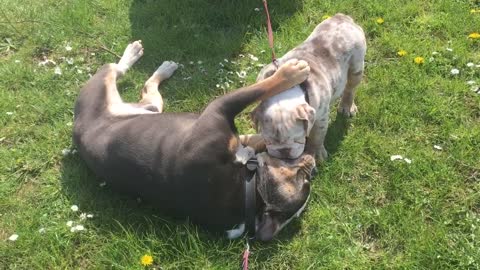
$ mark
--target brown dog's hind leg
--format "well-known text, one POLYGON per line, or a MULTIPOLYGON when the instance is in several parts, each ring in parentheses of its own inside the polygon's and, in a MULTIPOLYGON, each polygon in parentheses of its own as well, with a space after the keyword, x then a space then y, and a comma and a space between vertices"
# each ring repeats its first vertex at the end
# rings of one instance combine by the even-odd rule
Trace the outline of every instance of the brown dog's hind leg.
POLYGON ((162 63, 162 64, 145 83, 144 87, 141 91, 141 99, 139 103, 145 109, 158 112, 163 112, 163 100, 161 95, 158 90, 159 84, 163 81, 171 77, 174 72, 179 66, 175 63, 170 61, 166 61, 162 63))

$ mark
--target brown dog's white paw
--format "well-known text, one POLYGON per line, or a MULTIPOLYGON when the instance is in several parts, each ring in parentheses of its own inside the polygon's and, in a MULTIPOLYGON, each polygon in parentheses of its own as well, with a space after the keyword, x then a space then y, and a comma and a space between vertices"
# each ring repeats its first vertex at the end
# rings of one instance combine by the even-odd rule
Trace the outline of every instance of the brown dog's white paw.
POLYGON ((170 78, 177 69, 178 68, 178 64, 172 61, 164 61, 160 67, 155 71, 155 75, 158 75, 162 79, 166 79, 170 78))
POLYGON ((278 69, 274 76, 278 76, 279 79, 286 82, 288 85, 288 89, 303 82, 307 79, 310 72, 310 68, 307 62, 303 60, 294 59, 290 59, 282 65, 278 69))
POLYGON ((358 110, 357 106, 353 102, 351 106, 348 106, 344 104, 340 103, 338 108, 337 111, 337 112, 342 114, 347 117, 353 117, 357 114, 358 110))
POLYGON ((119 70, 121 73, 125 73, 132 65, 140 59, 143 54, 143 47, 140 40, 134 42, 129 44, 125 50, 120 60, 117 65, 119 70))

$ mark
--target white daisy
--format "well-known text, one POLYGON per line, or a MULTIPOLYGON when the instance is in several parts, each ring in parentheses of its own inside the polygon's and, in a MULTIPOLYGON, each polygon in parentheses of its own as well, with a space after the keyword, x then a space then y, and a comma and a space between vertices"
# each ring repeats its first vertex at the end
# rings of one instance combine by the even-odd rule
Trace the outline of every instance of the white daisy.
POLYGON ((72 227, 73 225, 73 221, 67 221, 66 225, 69 227, 72 227))
POLYGON ((468 67, 474 67, 474 63, 470 62, 465 65, 468 67))
POLYGON ((458 69, 454 68, 452 69, 451 69, 450 73, 453 75, 458 75, 460 71, 458 69))
POLYGON ((400 160, 404 158, 400 155, 392 155, 390 158, 391 161, 398 160, 400 160))
POLYGON ((44 60, 39 62, 38 65, 39 66, 45 66, 49 64, 54 65, 56 65, 56 62, 52 60, 50 60, 45 57, 44 56, 44 60))
POLYGON ((71 51, 72 50, 72 46, 71 48, 70 44, 68 44, 65 46, 65 50, 67 51, 71 51))
POLYGON ((77 212, 79 209, 80 208, 76 205, 72 205, 71 208, 71 209, 73 212, 77 212))
POLYGON ((438 145, 434 145, 433 148, 437 150, 443 150, 443 148, 442 147, 438 145))
POLYGON ((239 71, 241 72, 236 72, 237 76, 243 79, 244 78, 245 78, 247 74, 246 73, 245 71, 239 71))
POLYGON ((58 67, 55 67, 54 72, 54 74, 58 75, 62 75, 62 71, 60 67, 56 66, 58 67))
POLYGON ((6 112, 7 115, 13 115, 13 112, 6 112))
POLYGON ((7 239, 10 241, 16 241, 18 239, 19 235, 17 234, 13 234, 7 239))

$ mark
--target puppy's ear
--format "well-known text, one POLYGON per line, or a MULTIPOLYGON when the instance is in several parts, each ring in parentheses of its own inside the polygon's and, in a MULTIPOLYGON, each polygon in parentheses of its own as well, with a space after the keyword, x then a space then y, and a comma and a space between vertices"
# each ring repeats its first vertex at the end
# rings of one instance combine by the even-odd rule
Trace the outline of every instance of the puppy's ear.
POLYGON ((304 127, 306 136, 308 137, 315 121, 315 114, 316 112, 314 108, 307 104, 302 104, 298 106, 297 107, 294 116, 297 120, 301 120, 304 121, 304 127))
POLYGON ((257 82, 260 81, 261 81, 273 75, 277 70, 277 69, 274 64, 270 63, 262 68, 262 69, 259 73, 256 80, 257 82))
POLYGON ((261 105, 259 105, 250 113, 250 117, 253 123, 254 128, 258 133, 259 131, 260 127, 261 128, 258 123, 259 123, 263 114, 262 112, 261 105))

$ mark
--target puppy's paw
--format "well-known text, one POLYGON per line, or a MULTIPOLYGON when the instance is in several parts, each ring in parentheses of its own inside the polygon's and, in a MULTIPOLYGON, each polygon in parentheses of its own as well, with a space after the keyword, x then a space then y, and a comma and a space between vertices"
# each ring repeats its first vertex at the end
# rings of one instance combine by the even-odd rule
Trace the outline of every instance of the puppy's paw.
POLYGON ((353 117, 357 114, 358 110, 356 105, 353 102, 351 106, 346 105, 341 102, 338 107, 337 112, 342 114, 347 117, 353 117))
POLYGON ((310 72, 310 68, 307 62, 303 60, 294 59, 290 59, 280 67, 274 76, 278 76, 277 78, 283 81, 287 84, 285 87, 290 88, 301 83, 307 79, 310 72))
POLYGON ((316 160, 319 162, 321 162, 325 161, 328 157, 328 153, 323 145, 317 149, 316 154, 316 160))

